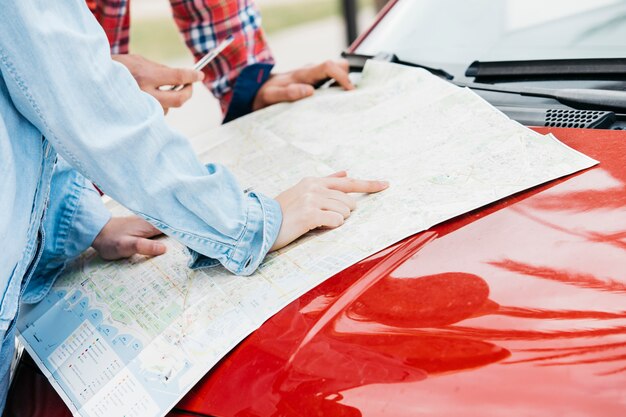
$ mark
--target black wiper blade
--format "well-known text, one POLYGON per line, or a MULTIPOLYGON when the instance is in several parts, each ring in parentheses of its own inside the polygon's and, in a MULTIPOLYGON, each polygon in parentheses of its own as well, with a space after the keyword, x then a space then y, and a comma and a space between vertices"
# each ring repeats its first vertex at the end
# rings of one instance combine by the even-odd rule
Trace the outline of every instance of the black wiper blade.
POLYGON ((343 52, 341 56, 348 60, 350 67, 350 71, 362 71, 367 60, 371 59, 395 63, 407 66, 421 68, 426 70, 435 75, 448 80, 452 80, 454 76, 442 69, 429 67, 424 65, 399 59, 395 54, 387 53, 380 53, 375 56, 343 52))
MULTIPOLYGON (((459 86, 479 90, 498 92, 553 99, 575 108, 586 109, 605 109, 622 112, 626 112, 626 92, 610 90, 590 89, 575 89, 571 88, 557 89, 530 87, 517 87, 499 86, 483 83, 452 82, 459 86)), ((367 60, 372 59, 401 64, 408 66, 421 68, 447 80, 453 80, 454 77, 443 69, 434 68, 415 63, 400 60, 395 54, 383 53, 373 56, 343 52, 342 56, 348 60, 351 71, 361 71, 364 67, 367 60)))
POLYGON ((572 107, 586 109, 605 109, 622 112, 626 112, 626 92, 622 91, 594 89, 578 89, 570 88, 558 89, 531 87, 511 87, 480 83, 469 83, 455 82, 456 85, 473 89, 487 91, 516 94, 520 95, 553 99, 572 107))
POLYGON ((571 59, 549 60, 503 61, 486 62, 474 61, 467 69, 465 75, 469 77, 475 77, 476 82, 487 82, 540 79, 547 80, 576 79, 600 79, 621 80, 626 79, 626 58, 606 58, 604 59, 571 59))

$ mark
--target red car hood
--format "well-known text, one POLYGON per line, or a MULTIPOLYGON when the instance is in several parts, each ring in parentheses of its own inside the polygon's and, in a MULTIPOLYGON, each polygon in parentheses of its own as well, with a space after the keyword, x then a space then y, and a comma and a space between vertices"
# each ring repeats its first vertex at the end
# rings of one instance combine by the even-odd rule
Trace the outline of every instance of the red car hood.
MULTIPOLYGON (((602 162, 597 167, 525 192, 447 222, 412 237, 341 272, 286 307, 245 340, 188 394, 170 416, 399 416, 626 416, 626 136, 623 132, 563 129, 553 131, 562 141, 602 162)), ((43 376, 24 366, 19 375, 7 410, 10 416, 22 417, 70 415, 43 376)))
POLYGON ((563 129, 553 131, 562 141, 602 162, 599 166, 528 191, 450 221, 408 239, 341 272, 281 311, 241 344, 191 391, 176 409, 204 415, 229 416, 398 416, 521 415, 544 416, 626 416, 626 134, 618 132, 563 129))

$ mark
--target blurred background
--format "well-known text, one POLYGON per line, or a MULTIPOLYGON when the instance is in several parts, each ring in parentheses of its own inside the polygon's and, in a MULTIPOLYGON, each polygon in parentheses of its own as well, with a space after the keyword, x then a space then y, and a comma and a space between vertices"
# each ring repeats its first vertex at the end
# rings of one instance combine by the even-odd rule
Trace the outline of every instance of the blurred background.
MULTIPOLYGON (((310 64, 318 63, 330 58, 337 58, 348 45, 348 28, 351 37, 368 28, 379 8, 383 6, 386 0, 255 0, 262 13, 262 22, 272 51, 276 60, 276 71, 286 71, 310 64), (346 11, 354 17, 351 25, 346 18, 346 11)), ((132 0, 131 5, 131 52, 174 67, 193 67, 193 60, 182 39, 171 16, 171 11, 168 0, 132 0)), ((196 84, 192 99, 181 108, 171 110, 167 117, 168 122, 179 131, 192 138, 211 128, 220 124, 222 116, 217 102, 203 85, 196 84)))

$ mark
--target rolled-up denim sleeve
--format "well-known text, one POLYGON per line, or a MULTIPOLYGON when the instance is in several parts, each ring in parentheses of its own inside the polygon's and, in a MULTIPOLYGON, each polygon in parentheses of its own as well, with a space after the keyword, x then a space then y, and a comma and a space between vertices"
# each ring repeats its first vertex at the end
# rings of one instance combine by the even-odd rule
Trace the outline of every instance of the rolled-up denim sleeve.
POLYGON ((283 215, 276 201, 258 194, 244 193, 231 172, 219 164, 203 165, 196 157, 187 139, 166 126, 161 107, 153 97, 140 91, 135 81, 125 67, 112 61, 104 33, 82 0, 69 0, 58 2, 39 0, 20 2, 0 0, 0 69, 16 108, 38 128, 64 159, 113 198, 198 253, 217 260, 235 274, 249 274, 254 272, 277 237, 283 215))
POLYGON ((41 259, 33 275, 23 298, 24 302, 38 302, 46 293, 55 280, 63 271, 68 262, 75 258, 90 247, 96 237, 112 216, 103 204, 99 192, 94 188, 93 184, 60 158, 53 173, 50 191, 50 198, 43 222, 43 248, 41 259))

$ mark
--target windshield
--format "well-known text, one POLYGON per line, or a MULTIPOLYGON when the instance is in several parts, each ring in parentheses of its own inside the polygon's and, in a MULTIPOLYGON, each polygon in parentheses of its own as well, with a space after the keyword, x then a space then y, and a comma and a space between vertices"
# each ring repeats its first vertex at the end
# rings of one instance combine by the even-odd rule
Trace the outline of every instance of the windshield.
POLYGON ((469 64, 476 60, 494 61, 585 58, 609 58, 626 57, 626 0, 400 0, 384 19, 358 47, 355 52, 368 55, 375 55, 380 52, 392 52, 403 60, 446 69, 457 77, 462 76, 469 64))

